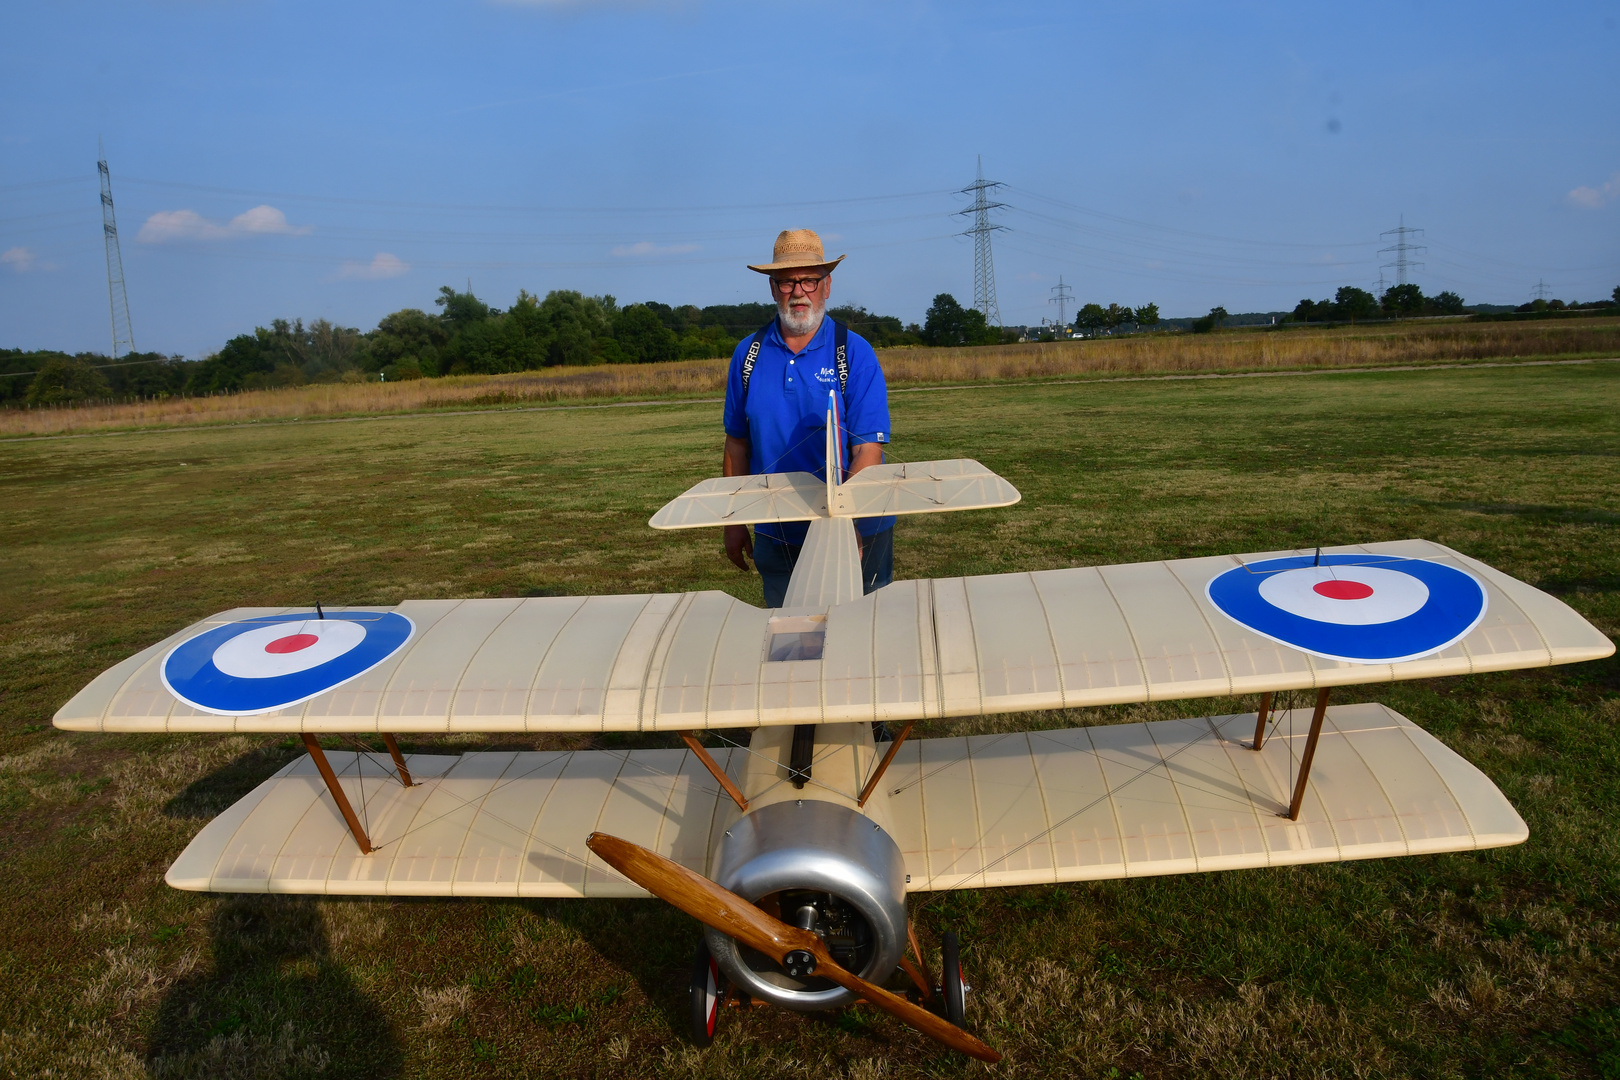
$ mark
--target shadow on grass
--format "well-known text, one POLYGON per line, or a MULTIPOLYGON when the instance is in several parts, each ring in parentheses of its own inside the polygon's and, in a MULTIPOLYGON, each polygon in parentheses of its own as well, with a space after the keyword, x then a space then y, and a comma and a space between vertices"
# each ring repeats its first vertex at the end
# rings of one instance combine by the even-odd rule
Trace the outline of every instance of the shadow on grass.
POLYGON ((213 968, 175 984, 162 1002, 147 1041, 147 1068, 159 1080, 199 1077, 393 1077, 402 1071, 403 1053, 382 1009, 358 989, 330 952, 325 927, 315 900, 309 897, 235 896, 222 900, 211 921, 213 968))
POLYGON ((626 972, 670 1029, 684 1037, 687 1027, 687 987, 693 958, 701 935, 701 927, 686 915, 658 900, 539 901, 533 907, 545 917, 574 930, 587 945, 615 967, 626 972))
POLYGON ((186 819, 212 819, 247 794, 294 758, 303 754, 304 750, 295 738, 289 738, 245 753, 194 781, 164 804, 162 811, 166 817, 186 819))
POLYGON ((1428 504, 1440 509, 1457 510, 1491 516, 1508 516, 1543 523, 1620 524, 1620 512, 1594 507, 1575 507, 1551 505, 1461 502, 1439 502, 1428 504))

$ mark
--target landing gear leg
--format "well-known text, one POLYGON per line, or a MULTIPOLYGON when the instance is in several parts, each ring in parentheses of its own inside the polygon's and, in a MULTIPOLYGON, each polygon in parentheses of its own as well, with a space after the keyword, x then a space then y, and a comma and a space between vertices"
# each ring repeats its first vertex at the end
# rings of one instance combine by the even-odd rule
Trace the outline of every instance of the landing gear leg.
POLYGON ((691 1038, 696 1047, 705 1048, 711 1044, 716 1030, 719 1011, 725 992, 724 979, 717 964, 710 954, 706 941, 700 941, 694 961, 689 989, 689 1009, 691 1038))
POLYGON ((941 986, 945 1019, 959 1027, 965 1024, 965 995, 967 988, 962 977, 960 958, 960 945, 958 935, 954 932, 946 932, 943 936, 941 986))

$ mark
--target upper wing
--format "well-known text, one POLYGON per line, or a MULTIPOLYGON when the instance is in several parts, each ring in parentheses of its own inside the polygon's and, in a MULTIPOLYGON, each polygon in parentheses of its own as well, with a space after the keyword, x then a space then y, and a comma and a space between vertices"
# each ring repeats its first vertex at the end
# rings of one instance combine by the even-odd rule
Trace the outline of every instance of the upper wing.
MULTIPOLYGON (((912 891, 1161 875, 1479 849, 1521 843, 1528 835, 1525 824, 1502 794, 1479 770, 1408 720, 1377 703, 1330 707, 1298 822, 1285 818, 1299 747, 1279 729, 1258 753, 1249 748, 1255 714, 906 742, 885 777, 893 833, 905 856, 912 891)), ((1309 713, 1302 710, 1297 739, 1303 739, 1309 713)))
POLYGON ((1323 659, 1262 636, 1228 619, 1209 600, 1204 588, 1218 573, 1271 555, 1233 556, 990 576, 901 582, 823 612, 768 613, 719 592, 562 598, 408 601, 395 609, 416 623, 416 635, 395 654, 355 679, 285 710, 250 716, 214 715, 183 705, 162 684, 159 667, 172 646, 227 622, 271 614, 270 609, 238 609, 201 623, 109 669, 57 713, 56 726, 78 730, 271 731, 612 731, 692 729, 981 714, 1370 683, 1567 663, 1611 655, 1614 644, 1561 601, 1438 544, 1404 541, 1330 550, 1426 559, 1470 571, 1482 585, 1489 601, 1483 619, 1455 644, 1414 660, 1373 665, 1323 659), (820 659, 770 660, 771 655, 815 655, 820 659))

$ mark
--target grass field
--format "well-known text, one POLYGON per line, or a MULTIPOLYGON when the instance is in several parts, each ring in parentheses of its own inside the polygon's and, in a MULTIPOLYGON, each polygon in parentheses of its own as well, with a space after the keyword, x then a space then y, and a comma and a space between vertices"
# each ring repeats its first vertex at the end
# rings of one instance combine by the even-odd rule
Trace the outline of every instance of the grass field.
MULTIPOLYGON (((1620 357, 1620 319, 1612 316, 1541 322, 1480 324, 1457 320, 1425 320, 1357 326, 1290 328, 1282 332, 1238 330, 1213 334, 1146 334, 1104 339, 967 348, 905 348, 886 350, 880 356, 891 387, 1210 372, 1260 372, 1488 361, 1620 357)), ((0 409, 0 437, 115 430, 137 427, 260 422, 447 409, 494 408, 541 404, 696 398, 723 394, 727 360, 701 360, 672 363, 553 368, 492 376, 458 376, 393 383, 328 383, 201 398, 183 398, 30 410, 0 409)))
MULTIPOLYGON (((759 586, 723 563, 716 534, 653 534, 647 515, 719 463, 717 405, 400 417, 364 423, 177 430, 0 445, 0 1059, 0 1074, 38 1077, 999 1076, 1153 1077, 1620 1077, 1620 662, 1349 690, 1335 699, 1388 701, 1488 772, 1531 825, 1528 844, 1484 853, 1096 884, 916 896, 913 913, 930 948, 953 927, 965 937, 970 1026, 1008 1055, 994 1071, 951 1054, 866 1008, 807 1017, 770 1010, 725 1014, 715 1047, 698 1053, 684 1040, 684 989, 696 924, 657 902, 391 902, 207 896, 169 891, 161 874, 202 823, 296 753, 286 738, 66 735, 48 727, 52 712, 101 669, 202 616, 239 604, 376 603, 430 597, 720 588, 758 603, 759 586)), ((907 519, 897 531, 897 573, 917 578, 1424 536, 1448 544, 1561 596, 1612 636, 1620 632, 1620 363, 1215 381, 999 385, 896 396, 897 458, 975 456, 1019 486, 1025 501, 1008 510, 907 519)), ((1244 699, 931 723, 924 735, 1149 719, 1254 708, 1244 699)), ((592 746, 573 736, 499 745, 592 746)))

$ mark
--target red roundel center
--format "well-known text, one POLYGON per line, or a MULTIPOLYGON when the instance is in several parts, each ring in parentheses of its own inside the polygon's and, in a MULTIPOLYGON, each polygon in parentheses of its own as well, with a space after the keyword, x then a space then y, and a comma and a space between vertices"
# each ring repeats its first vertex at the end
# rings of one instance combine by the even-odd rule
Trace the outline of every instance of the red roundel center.
POLYGON ((1320 582, 1313 586, 1313 590, 1319 595, 1336 600, 1360 600, 1373 595, 1373 588, 1362 582, 1350 580, 1333 579, 1320 582))
POLYGON ((286 654, 300 651, 317 643, 320 639, 314 634, 301 633, 287 636, 272 641, 263 648, 266 653, 277 654, 286 654))

